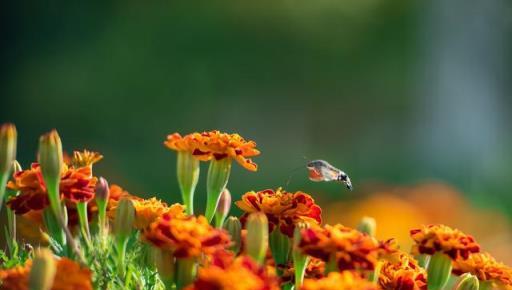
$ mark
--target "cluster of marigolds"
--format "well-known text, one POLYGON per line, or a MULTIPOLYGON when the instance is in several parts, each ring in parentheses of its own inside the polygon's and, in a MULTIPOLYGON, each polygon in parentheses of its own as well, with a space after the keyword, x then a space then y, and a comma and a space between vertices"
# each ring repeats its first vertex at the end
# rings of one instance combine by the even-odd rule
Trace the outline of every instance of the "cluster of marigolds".
POLYGON ((38 161, 24 171, 16 161, 16 130, 12 124, 4 124, 0 132, 0 197, 8 216, 6 241, 8 248, 17 242, 15 218, 26 218, 47 238, 47 246, 35 245, 30 258, 22 265, 0 269, 0 289, 93 289, 98 278, 88 265, 85 255, 91 247, 114 247, 119 256, 116 260, 118 278, 127 279, 126 252, 130 238, 150 249, 153 254, 150 263, 158 274, 163 289, 228 289, 239 290, 303 289, 400 289, 404 290, 443 289, 512 289, 512 269, 496 260, 481 249, 478 243, 470 236, 444 225, 425 225, 409 231, 415 245, 411 251, 400 250, 392 240, 380 241, 375 238, 375 221, 367 217, 356 230, 339 224, 322 225, 322 211, 309 194, 302 192, 289 192, 281 188, 247 192, 234 204, 245 213, 240 217, 227 217, 232 203, 230 193, 226 188, 233 160, 250 171, 257 171, 257 166, 250 158, 259 155, 255 142, 246 140, 237 134, 228 134, 217 131, 190 134, 185 136, 175 133, 168 136, 164 146, 177 152, 177 175, 183 203, 170 205, 156 198, 144 199, 131 194, 116 185, 108 185, 105 179, 93 176, 93 165, 103 158, 99 153, 78 150, 70 156, 63 155, 61 141, 55 130, 40 137, 38 161), (210 163, 207 174, 205 215, 194 215, 194 194, 199 178, 201 161, 210 163))

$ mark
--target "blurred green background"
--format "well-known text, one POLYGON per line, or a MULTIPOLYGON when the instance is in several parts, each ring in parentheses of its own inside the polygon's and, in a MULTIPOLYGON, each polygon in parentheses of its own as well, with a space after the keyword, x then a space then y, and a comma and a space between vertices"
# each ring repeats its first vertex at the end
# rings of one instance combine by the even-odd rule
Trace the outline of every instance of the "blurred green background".
MULTIPOLYGON (((497 209, 510 216, 512 212, 512 135, 511 60, 512 4, 506 1, 407 1, 361 0, 265 1, 87 1, 10 1, 3 6, 1 21, 2 33, 0 89, 1 96, 0 121, 15 122, 19 132, 19 159, 25 168, 34 160, 39 135, 57 127, 67 151, 85 148, 102 152, 106 158, 95 167, 97 173, 135 193, 159 196, 169 202, 179 201, 175 172, 175 154, 161 145, 167 134, 217 129, 240 134, 257 142, 262 154, 255 159, 260 168, 255 174, 235 165, 229 185, 235 200, 246 191, 284 186, 292 174, 288 189, 310 192, 324 204, 340 199, 353 200, 371 195, 374 185, 396 186, 436 180, 455 186, 479 208, 497 209), (354 181, 355 193, 349 194, 339 184, 319 184, 308 181, 303 167, 307 159, 324 159, 346 171, 354 181)), ((198 206, 205 190, 204 174, 196 196, 198 206)))

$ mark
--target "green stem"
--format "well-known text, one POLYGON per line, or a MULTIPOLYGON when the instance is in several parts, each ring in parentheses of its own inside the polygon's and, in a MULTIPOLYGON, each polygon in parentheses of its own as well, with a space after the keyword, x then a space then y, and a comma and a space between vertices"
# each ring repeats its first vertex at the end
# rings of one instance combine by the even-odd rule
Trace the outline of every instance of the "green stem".
POLYGON ((43 218, 45 226, 52 239, 55 240, 62 249, 64 249, 66 244, 66 236, 63 230, 60 226, 51 208, 46 208, 43 212, 43 218))
POLYGON ((215 215, 215 227, 218 228, 222 228, 224 224, 225 220, 227 216, 222 214, 218 212, 215 215))
POLYGON ((9 240, 7 244, 8 244, 10 254, 11 254, 12 257, 15 250, 13 245, 16 245, 17 236, 16 229, 16 216, 13 211, 8 208, 5 209, 7 209, 6 213, 7 213, 8 226, 9 240))
POLYGON ((8 180, 9 176, 9 174, 7 173, 2 173, 4 172, 0 173, 0 211, 1 211, 5 195, 6 189, 6 184, 8 180))
POLYGON ((118 257, 117 255, 117 265, 118 275, 122 278, 124 277, 125 271, 125 258, 127 247, 128 239, 118 239, 116 244, 118 257))
POLYGON ((79 218, 80 229, 83 236, 89 246, 92 244, 90 244, 91 240, 91 236, 89 226, 88 217, 87 206, 87 202, 78 202, 76 205, 79 218))
POLYGON ((269 244, 271 251, 272 255, 277 266, 281 265, 285 265, 288 263, 290 254, 291 247, 291 243, 290 238, 282 233, 279 228, 275 228, 271 233, 269 237, 269 244))
POLYGON ((195 258, 185 258, 181 259, 176 259, 176 288, 179 290, 191 284, 195 278, 196 274, 197 263, 195 258))
POLYGON ((335 255, 332 255, 329 260, 325 265, 325 275, 327 276, 329 273, 334 272, 338 272, 338 267, 335 255))
POLYGON ((205 216, 209 222, 211 222, 215 214, 218 203, 222 192, 225 188, 227 184, 230 175, 231 167, 231 158, 224 158, 220 160, 211 160, 207 176, 207 203, 206 207, 205 216))
POLYGON ((182 198, 188 214, 193 215, 194 211, 193 201, 195 189, 197 185, 200 171, 199 162, 190 152, 184 151, 179 151, 177 155, 177 176, 182 198))

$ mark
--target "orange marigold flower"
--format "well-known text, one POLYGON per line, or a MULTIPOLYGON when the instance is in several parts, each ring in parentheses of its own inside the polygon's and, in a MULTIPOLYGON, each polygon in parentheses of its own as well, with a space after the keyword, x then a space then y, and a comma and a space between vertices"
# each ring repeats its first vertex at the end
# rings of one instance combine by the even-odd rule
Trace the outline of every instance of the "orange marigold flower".
POLYGON ((289 237, 293 236, 295 225, 300 222, 304 222, 313 225, 321 224, 321 208, 315 203, 313 198, 308 194, 300 191, 293 193, 287 192, 280 188, 275 191, 271 189, 256 192, 252 191, 246 193, 242 196, 242 200, 236 202, 236 205, 246 213, 240 218, 243 224, 250 213, 259 211, 265 213, 269 222, 269 231, 272 232, 274 228, 278 227, 282 233, 289 237))
POLYGON ((170 149, 178 151, 188 151, 199 160, 203 161, 207 161, 213 158, 217 160, 225 158, 233 158, 243 167, 251 171, 257 171, 257 165, 249 158, 261 154, 256 148, 256 143, 253 141, 247 141, 238 134, 231 134, 223 133, 215 130, 207 132, 187 134, 183 138, 178 132, 167 136, 167 140, 163 143, 170 149))
MULTIPOLYGON (((82 267, 75 262, 67 258, 61 258, 56 261, 56 273, 51 290, 93 290, 91 281, 92 275, 90 270, 82 267)), ((23 267, 19 266, 15 268, 4 270, 0 270, 0 280, 1 281, 0 289, 19 290, 28 290, 28 282, 31 266, 32 268, 32 261, 28 260, 23 267)))
POLYGON ((91 166, 96 163, 100 161, 103 157, 100 153, 86 150, 82 150, 84 151, 74 151, 73 153, 73 157, 71 160, 71 164, 75 167, 86 167, 91 166))
POLYGON ((322 260, 326 262, 335 261, 340 271, 349 270, 373 270, 376 266, 381 249, 381 244, 375 239, 356 230, 338 224, 334 226, 327 225, 322 228, 317 226, 302 230, 301 234, 302 238, 299 247, 304 253, 322 260))
POLYGON ((193 284, 186 288, 188 290, 201 290, 205 289, 228 290, 280 290, 278 280, 274 275, 267 272, 264 266, 260 266, 247 256, 240 256, 229 265, 209 265, 211 266, 199 269, 198 277, 193 284))
POLYGON ((437 252, 442 252, 455 260, 459 258, 466 259, 469 257, 470 253, 476 253, 480 251, 480 246, 476 242, 473 237, 462 232, 444 225, 431 225, 416 229, 410 230, 410 234, 415 243, 412 250, 413 255, 420 254, 427 254, 432 255, 437 252))
POLYGON ((197 257, 202 253, 211 254, 219 250, 227 247, 230 243, 229 235, 223 230, 213 228, 204 216, 195 217, 195 216, 176 217, 169 213, 165 213, 145 229, 144 234, 145 239, 157 247, 173 251, 175 258, 197 257))
POLYGON ((397 252, 389 259, 382 261, 378 282, 382 288, 392 290, 396 289, 409 290, 427 290, 427 281, 426 279, 427 275, 425 269, 421 268, 413 257, 406 253, 402 252, 397 252))
MULTIPOLYGON (((10 199, 6 204, 17 214, 23 214, 33 210, 40 210, 46 208, 49 204, 49 200, 47 194, 46 186, 43 179, 41 169, 39 163, 33 163, 29 169, 17 172, 13 174, 13 181, 9 181, 7 187, 12 190, 20 191, 21 194, 10 199)), ((60 191, 62 198, 73 203, 80 202, 87 202, 94 198, 95 183, 97 179, 92 176, 92 167, 78 167, 80 168, 69 167, 65 165, 61 174, 60 191)))
POLYGON ((377 285, 363 278, 358 274, 354 272, 350 271, 344 271, 340 273, 338 272, 333 272, 329 273, 327 277, 319 279, 305 279, 303 284, 300 290, 378 290, 379 288, 377 285))
MULTIPOLYGON (((147 227, 161 216, 166 213, 167 213, 174 217, 185 217, 185 207, 182 205, 177 203, 170 206, 160 200, 156 198, 144 199, 133 196, 129 196, 129 198, 132 202, 135 209, 135 214, 134 227, 137 229, 143 229, 147 227)), ((115 219, 115 216, 117 208, 117 201, 108 209, 108 215, 111 219, 115 219)))
POLYGON ((470 273, 476 276, 481 281, 494 281, 502 283, 502 284, 512 286, 512 269, 504 264, 495 260, 489 253, 484 252, 482 253, 471 253, 467 259, 458 259, 453 262, 453 273, 460 275, 464 273, 470 273))

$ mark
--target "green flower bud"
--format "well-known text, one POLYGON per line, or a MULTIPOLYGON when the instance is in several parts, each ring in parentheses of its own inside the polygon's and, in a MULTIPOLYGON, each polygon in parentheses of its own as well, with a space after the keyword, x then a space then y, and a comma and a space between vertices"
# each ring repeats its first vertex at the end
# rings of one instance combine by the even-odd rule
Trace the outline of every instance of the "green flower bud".
POLYGON ((360 222, 357 228, 359 231, 367 234, 373 237, 376 235, 376 222, 374 218, 370 217, 363 217, 360 222))
POLYGON ((230 235, 232 243, 230 250, 234 252, 236 255, 240 251, 241 245, 241 227, 242 229, 241 223, 237 217, 232 216, 228 218, 224 224, 224 228, 230 235))
POLYGON ((56 272, 56 266, 55 260, 52 253, 49 249, 43 248, 36 252, 30 272, 29 277, 29 290, 50 290, 52 287, 56 272))
POLYGON ((12 163, 16 158, 16 154, 17 132, 15 126, 12 124, 7 123, 0 126, 0 174, 9 174, 11 170, 12 163))
POLYGON ((200 169, 199 162, 190 152, 186 151, 178 151, 177 156, 177 177, 183 201, 186 208, 187 213, 191 215, 194 213, 193 202, 195 189, 197 185, 199 178, 200 169))
POLYGON ((189 285, 193 282, 196 276, 197 272, 197 262, 195 258, 183 258, 179 259, 176 259, 176 289, 180 290, 189 285))
POLYGON ((254 212, 249 215, 247 219, 246 228, 247 229, 246 242, 247 254, 260 264, 263 264, 266 254, 268 247, 268 221, 266 215, 260 212, 254 212))
POLYGON ((231 203, 232 199, 229 191, 226 187, 221 194, 216 212, 215 217, 216 227, 219 228, 223 225, 226 218, 229 213, 231 207, 231 203))
POLYGON ((59 189, 60 177, 62 169, 63 163, 62 144, 59 136, 56 130, 52 130, 52 131, 42 136, 39 141, 39 149, 38 156, 44 181, 46 185, 49 197, 51 207, 55 215, 62 219, 62 210, 59 189))
POLYGON ((96 185, 95 192, 95 198, 98 208, 98 227, 100 235, 104 236, 105 231, 106 227, 106 211, 108 203, 109 195, 110 197, 109 187, 108 183, 104 177, 100 177, 96 185))
POLYGON ((133 224, 135 217, 135 209, 131 200, 125 198, 120 200, 117 207, 116 212, 113 228, 113 232, 117 239, 121 241, 127 240, 133 229, 133 224))
POLYGON ((12 168, 12 164, 16 157, 16 150, 17 134, 15 126, 12 124, 4 124, 0 126, 0 210, 2 206, 6 188, 5 188, 12 168))
POLYGON ((452 263, 451 259, 447 255, 440 252, 436 252, 430 259, 427 271, 427 282, 429 290, 440 290, 445 286, 449 279, 452 269, 452 263))
POLYGON ((453 290, 478 290, 479 288, 479 281, 477 277, 469 273, 464 273, 466 274, 461 275, 458 280, 456 284, 453 288, 453 290))
POLYGON ((224 158, 219 160, 213 159, 210 164, 207 176, 207 202, 205 214, 205 217, 211 222, 215 214, 216 210, 221 194, 225 188, 227 184, 230 175, 232 159, 230 158, 224 158))
MULTIPOLYGON (((287 264, 289 260, 292 242, 290 238, 282 233, 277 226, 271 233, 269 239, 269 244, 273 258, 277 266, 283 266, 287 264)), ((280 273, 281 267, 276 267, 279 276, 283 273, 280 273)))
POLYGON ((166 287, 166 289, 170 289, 173 287, 175 276, 175 260, 172 252, 167 250, 160 249, 153 246, 153 259, 159 275, 161 279, 166 287))

